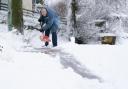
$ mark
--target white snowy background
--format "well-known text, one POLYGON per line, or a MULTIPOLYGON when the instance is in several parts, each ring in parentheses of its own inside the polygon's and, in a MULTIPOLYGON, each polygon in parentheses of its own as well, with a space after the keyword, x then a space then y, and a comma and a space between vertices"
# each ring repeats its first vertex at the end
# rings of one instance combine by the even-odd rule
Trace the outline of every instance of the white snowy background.
MULTIPOLYGON (((7 24, 0 24, 0 89, 128 89, 128 72, 127 68, 128 66, 128 57, 127 53, 128 47, 128 40, 126 39, 120 39, 120 44, 114 45, 113 46, 107 45, 79 45, 74 43, 74 39, 73 37, 71 42, 63 41, 60 37, 59 40, 59 45, 57 48, 53 48, 46 50, 34 50, 35 48, 39 48, 45 43, 42 43, 39 39, 39 35, 40 37, 41 33, 35 30, 29 30, 25 31, 25 35, 24 36, 20 35, 17 35, 16 30, 9 32, 8 33, 7 24)), ((4 12, 0 12, 0 17, 3 17, 2 14, 7 14, 4 12)), ((31 22, 31 18, 27 20, 31 22)), ((123 37, 126 34, 122 34, 123 37)), ((49 46, 52 46, 51 42, 49 46)), ((47 2, 50 3, 52 2, 47 2)))
MULTIPOLYGON (((61 53, 56 53, 56 51, 54 56, 51 56, 51 54, 42 53, 38 52, 23 52, 24 48, 23 47, 27 45, 24 41, 23 43, 23 37, 18 35, 19 36, 15 35, 15 32, 7 32, 7 26, 3 24, 0 24, 0 31, 1 29, 0 36, 1 51, 0 54, 0 89, 54 89, 87 89, 85 88, 92 89, 127 89, 128 87, 127 83, 128 81, 128 73, 127 66, 128 60, 127 61, 128 56, 127 53, 128 48, 127 44, 111 46, 107 45, 78 45, 72 42, 59 42, 59 45, 61 45, 57 48, 62 51, 62 55, 61 53), (98 77, 92 77, 88 77, 92 75, 96 76, 98 77), (71 57, 66 56, 68 53, 71 57)), ((35 45, 39 47, 42 43, 39 41, 37 37, 35 37, 32 42, 31 45, 35 45)), ((32 48, 31 47, 26 50, 32 50, 32 48)), ((38 35, 36 36, 39 36, 39 34, 37 31, 38 35)))

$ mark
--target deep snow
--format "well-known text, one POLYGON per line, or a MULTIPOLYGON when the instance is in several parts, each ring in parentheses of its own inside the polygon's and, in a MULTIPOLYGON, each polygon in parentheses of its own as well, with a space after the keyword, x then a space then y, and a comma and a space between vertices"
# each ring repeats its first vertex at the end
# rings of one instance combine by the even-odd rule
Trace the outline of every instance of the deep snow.
MULTIPOLYGON (((48 54, 39 52, 22 52, 25 50, 33 50, 32 46, 33 47, 39 47, 43 44, 42 43, 39 39, 39 37, 40 33, 34 30, 35 31, 25 32, 28 33, 24 36, 18 35, 16 35, 16 31, 8 32, 7 33, 7 29, 6 25, 0 24, 0 43, 1 47, 0 58, 0 89, 128 89, 128 84, 127 86, 128 78, 127 62, 128 63, 127 57, 128 59, 127 51, 128 49, 127 44, 110 46, 111 45, 78 45, 72 42, 63 42, 59 39, 59 45, 58 49, 62 50, 58 52, 55 52, 55 56, 51 56, 48 52, 48 54), (94 75, 98 77, 99 78, 92 78, 92 79, 87 76, 84 77, 80 74, 82 73, 86 75, 94 75), (31 38, 29 44, 27 43, 30 38, 31 38), (71 57, 67 57, 67 55, 69 56, 71 57), (28 47, 26 48, 23 47, 28 47), (101 79, 100 81, 98 80, 101 79)), ((122 40, 122 42, 127 43, 127 41, 122 40)))

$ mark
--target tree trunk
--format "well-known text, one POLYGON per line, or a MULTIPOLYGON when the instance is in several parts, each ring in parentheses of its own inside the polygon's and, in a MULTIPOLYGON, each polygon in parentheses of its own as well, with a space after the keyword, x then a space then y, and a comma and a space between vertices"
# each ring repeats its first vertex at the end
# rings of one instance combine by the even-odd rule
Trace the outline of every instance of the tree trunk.
POLYGON ((23 31, 23 13, 22 4, 22 0, 12 0, 12 24, 14 28, 16 28, 21 34, 25 33, 23 31))

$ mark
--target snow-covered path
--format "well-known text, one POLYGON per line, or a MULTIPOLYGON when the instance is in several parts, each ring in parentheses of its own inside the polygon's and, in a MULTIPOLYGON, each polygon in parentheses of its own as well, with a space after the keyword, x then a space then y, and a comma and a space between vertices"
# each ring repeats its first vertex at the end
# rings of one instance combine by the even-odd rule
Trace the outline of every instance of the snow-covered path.
POLYGON ((50 89, 61 89, 59 88, 68 89, 73 88, 77 89, 80 88, 76 84, 78 80, 78 79, 82 79, 82 77, 76 74, 71 68, 67 69, 64 68, 61 64, 59 60, 58 56, 54 57, 54 58, 46 54, 42 53, 32 53, 16 52, 14 56, 13 54, 12 60, 11 58, 8 62, 8 60, 0 60, 0 88, 5 89, 29 89, 27 88, 36 89, 43 89, 41 88, 50 89))
MULTIPOLYGON (((71 60, 67 59, 66 58, 64 53, 61 59, 64 59, 60 61, 60 57, 57 52, 57 56, 49 56, 49 54, 41 53, 37 52, 39 53, 32 52, 34 53, 26 52, 16 52, 7 60, 1 59, 0 62, 0 88, 3 89, 29 89, 27 88, 36 89, 43 89, 41 88, 50 89, 61 89, 59 88, 66 89, 86 89, 84 88, 93 89, 122 89, 120 88, 126 89, 128 88, 127 83, 128 80, 127 61, 128 56, 125 51, 126 50, 128 49, 127 46, 105 46, 91 45, 93 46, 81 45, 81 46, 73 44, 67 43, 64 48, 68 48, 62 51, 70 53, 71 55, 66 54, 71 60), (84 78, 72 68, 76 68, 76 70, 81 69, 84 65, 84 68, 87 68, 87 70, 93 72, 90 74, 95 74, 102 78, 103 78, 104 81, 102 83, 98 81, 96 80, 98 79, 90 79, 86 77, 84 78), (88 50, 93 49, 93 52, 88 50), (73 57, 70 57, 72 54, 73 57), (124 52, 122 55, 122 51, 124 52), (71 58, 75 57, 75 59, 71 58), (77 64, 82 63, 79 65, 77 64)), ((83 72, 84 74, 84 70, 80 70, 83 72)))
POLYGON ((63 51, 63 49, 59 48, 55 49, 57 48, 53 49, 55 48, 40 48, 38 49, 37 47, 37 49, 29 51, 25 51, 28 52, 30 52, 41 53, 49 55, 49 56, 56 57, 56 56, 59 57, 60 63, 66 68, 72 68, 74 72, 80 75, 81 77, 91 79, 96 79, 100 82, 102 82, 102 79, 96 75, 91 73, 86 67, 86 66, 80 63, 79 60, 78 60, 71 54, 63 51))

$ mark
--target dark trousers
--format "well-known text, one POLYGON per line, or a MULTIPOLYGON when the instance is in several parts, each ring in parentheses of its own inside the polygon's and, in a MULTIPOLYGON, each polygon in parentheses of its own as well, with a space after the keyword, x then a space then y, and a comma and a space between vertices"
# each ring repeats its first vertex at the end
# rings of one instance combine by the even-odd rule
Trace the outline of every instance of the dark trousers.
MULTIPOLYGON (((52 41, 53 47, 57 46, 57 33, 56 32, 52 32, 52 41)), ((45 36, 48 36, 49 38, 50 33, 50 29, 49 29, 45 31, 45 36)), ((45 42, 45 46, 48 46, 50 44, 47 42, 45 42)))

